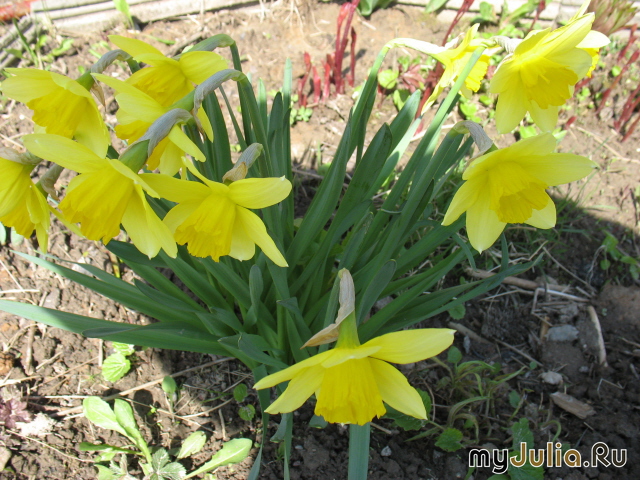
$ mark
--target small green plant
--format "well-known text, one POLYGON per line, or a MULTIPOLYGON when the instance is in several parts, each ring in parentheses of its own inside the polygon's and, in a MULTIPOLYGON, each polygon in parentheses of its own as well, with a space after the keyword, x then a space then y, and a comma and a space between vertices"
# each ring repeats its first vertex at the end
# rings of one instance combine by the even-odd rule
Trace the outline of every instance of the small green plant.
POLYGON ((107 381, 116 382, 125 376, 131 370, 131 361, 129 357, 132 357, 135 352, 135 347, 132 345, 121 343, 113 342, 114 353, 107 357, 104 361, 102 367, 102 375, 107 381))
POLYGON ((393 68, 380 71, 378 75, 378 83, 385 93, 391 94, 393 101, 399 112, 403 108, 410 95, 417 90, 424 91, 429 72, 434 65, 434 61, 430 57, 425 61, 419 56, 414 57, 408 56, 403 56, 398 58, 398 64, 393 68))
POLYGON ((137 424, 131 407, 126 400, 115 399, 113 410, 109 404, 98 397, 88 397, 83 402, 83 409, 85 417, 98 427, 117 432, 127 438, 130 443, 125 448, 106 444, 94 444, 83 441, 78 448, 82 451, 100 452, 94 461, 98 470, 98 480, 133 480, 137 478, 129 474, 129 457, 137 458, 145 480, 179 480, 191 478, 210 471, 221 466, 240 462, 246 458, 252 446, 252 441, 244 438, 234 439, 226 443, 210 460, 188 474, 185 467, 178 461, 200 452, 206 443, 206 435, 200 431, 193 432, 182 444, 179 449, 169 451, 161 447, 149 447, 137 424), (116 461, 118 454, 120 458, 116 461))
MULTIPOLYGON (((483 425, 482 417, 495 417, 495 400, 503 394, 508 387, 507 382, 531 369, 537 368, 534 364, 509 374, 500 374, 502 367, 499 363, 491 365, 481 361, 462 362, 463 354, 457 347, 453 346, 448 350, 446 363, 434 358, 432 359, 447 370, 447 374, 435 386, 453 405, 449 408, 445 422, 417 420, 390 409, 385 417, 393 419, 396 425, 406 430, 418 430, 423 427, 428 428, 410 439, 411 440, 427 437, 434 437, 436 446, 448 452, 454 452, 472 444, 480 444, 481 427, 486 427, 486 433, 483 428, 483 435, 489 436, 493 427, 490 423, 483 425)), ((523 401, 518 392, 511 390, 508 396, 510 405, 514 408, 513 418, 522 407, 523 401)), ((419 390, 429 416, 432 404, 429 394, 419 390)), ((463 312, 453 312, 457 315, 463 312)))
MULTIPOLYGON (((246 421, 252 421, 255 415, 255 407, 250 404, 246 405, 241 405, 238 410, 238 414, 242 419, 246 421)), ((248 393, 248 387, 244 384, 239 384, 234 388, 233 395, 235 400, 239 403, 243 402, 246 398, 248 393)))
POLYGON ((600 266, 603 270, 608 271, 611 269, 616 268, 622 273, 622 265, 627 265, 629 273, 634 280, 638 280, 640 277, 640 264, 639 260, 623 252, 619 245, 618 239, 609 232, 605 232, 605 238, 602 243, 602 248, 604 251, 604 257, 600 262, 600 266), (614 265, 614 261, 618 263, 618 266, 614 265))
POLYGON ((117 10, 122 13, 126 21, 127 28, 134 28, 134 23, 133 18, 130 12, 129 5, 127 0, 113 0, 114 5, 117 10))
POLYGON ((17 49, 7 48, 6 51, 29 64, 41 69, 49 70, 51 63, 58 57, 63 55, 73 47, 73 38, 62 38, 58 46, 50 49, 48 53, 44 53, 45 48, 53 41, 49 35, 43 34, 37 36, 34 43, 29 42, 18 27, 14 22, 16 30, 18 33, 21 48, 17 49))

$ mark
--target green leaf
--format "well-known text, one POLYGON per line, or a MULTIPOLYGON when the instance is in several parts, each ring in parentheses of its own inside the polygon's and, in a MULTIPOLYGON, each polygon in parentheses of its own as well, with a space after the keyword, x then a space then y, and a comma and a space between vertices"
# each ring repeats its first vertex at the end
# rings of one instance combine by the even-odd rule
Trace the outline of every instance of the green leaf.
POLYGON ((97 468, 98 472, 97 479, 100 480, 115 480, 115 478, 114 474, 111 470, 111 469, 107 467, 102 465, 96 464, 95 467, 97 468))
POLYGON ((166 463, 161 469, 155 471, 159 478, 170 480, 180 480, 185 478, 186 473, 186 469, 180 463, 176 462, 166 463))
POLYGON ((527 449, 534 448, 534 438, 532 433, 529 427, 528 418, 522 418, 517 422, 513 424, 511 428, 513 435, 513 440, 512 449, 515 451, 519 451, 521 443, 527 443, 527 449))
POLYGON ((426 7, 425 10, 426 13, 433 13, 440 9, 441 8, 446 4, 448 0, 429 0, 429 2, 426 7))
POLYGON ((234 399, 238 402, 242 402, 246 398, 248 391, 248 387, 244 384, 240 384, 235 387, 233 391, 233 395, 234 399))
POLYGON ((132 408, 127 401, 120 399, 116 399, 114 403, 114 411, 117 421, 125 431, 127 437, 131 439, 140 450, 149 462, 151 458, 151 456, 147 443, 144 439, 136 423, 132 408))
POLYGON ((308 423, 308 426, 312 428, 316 428, 321 429, 327 427, 328 423, 322 416, 319 416, 314 414, 308 423))
POLYGON ((464 447, 460 442, 464 436, 460 430, 453 428, 448 428, 443 431, 438 437, 436 442, 436 446, 448 452, 454 452, 459 450, 464 447))
POLYGON ((97 426, 109 430, 113 430, 125 436, 128 436, 126 430, 117 422, 116 415, 107 402, 98 397, 88 397, 83 400, 83 413, 87 419, 97 426))
POLYGON ((399 72, 394 69, 389 69, 378 72, 378 81, 381 87, 385 89, 390 90, 394 89, 397 83, 399 72))
POLYGON ((456 347, 455 346, 451 346, 448 351, 447 358, 448 363, 457 364, 462 360, 462 354, 460 350, 456 347))
POLYGON ((112 342, 112 346, 116 352, 121 354, 126 357, 132 355, 135 351, 135 347, 134 345, 116 342, 112 342))
POLYGON ((116 353, 107 357, 104 361, 102 367, 102 374, 106 381, 116 382, 126 375, 129 371, 131 367, 131 361, 120 353, 116 353))
POLYGON ((253 405, 249 404, 248 405, 242 406, 238 409, 238 410, 239 417, 248 422, 252 421, 255 416, 255 408, 253 405))
POLYGON ((248 439, 240 438, 238 439, 234 439, 224 444, 222 448, 207 462, 199 468, 183 478, 186 479, 225 465, 242 462, 247 457, 252 446, 253 442, 248 439))
POLYGON ((513 390, 512 389, 509 393, 509 403, 513 408, 517 408, 520 403, 521 399, 521 398, 517 391, 513 390))
POLYGON ((404 107, 411 94, 408 89, 398 89, 393 92, 392 99, 397 109, 400 110, 404 107))
POLYGON ((449 315, 454 319, 456 320, 460 320, 464 318, 466 311, 464 304, 459 304, 448 310, 449 315))
POLYGON ((204 446, 206 442, 206 435, 201 431, 195 431, 185 439, 181 446, 176 458, 180 459, 188 457, 199 452, 204 446))
POLYGON ((177 390, 177 384, 173 377, 172 377, 168 375, 164 377, 161 385, 164 392, 168 395, 173 395, 177 390))

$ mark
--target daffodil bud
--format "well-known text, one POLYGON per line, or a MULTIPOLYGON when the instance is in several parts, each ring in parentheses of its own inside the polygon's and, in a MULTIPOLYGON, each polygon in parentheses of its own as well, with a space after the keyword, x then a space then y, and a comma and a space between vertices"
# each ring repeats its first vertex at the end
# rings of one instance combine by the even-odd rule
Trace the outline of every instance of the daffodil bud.
POLYGON ((244 179, 247 174, 249 169, 255 161, 263 152, 263 145, 256 143, 249 146, 243 153, 232 169, 225 173, 222 179, 223 183, 228 184, 232 182, 244 179))
POLYGON ((237 81, 246 76, 242 72, 232 69, 225 69, 214 74, 201 83, 195 90, 193 110, 195 112, 199 109, 205 98, 216 90, 225 82, 229 80, 233 80, 237 81))
POLYGON ((341 335, 343 339, 342 343, 347 342, 351 344, 359 345, 355 319, 355 289, 352 277, 347 269, 342 269, 337 273, 340 279, 339 296, 339 301, 340 307, 335 322, 331 324, 311 337, 301 348, 326 344, 338 340, 341 335), (349 325, 341 329, 341 324, 350 317, 353 317, 347 322, 349 325))
POLYGON ((143 136, 129 146, 120 156, 120 161, 127 165, 131 170, 135 172, 139 171, 146 162, 160 142, 172 132, 175 125, 185 123, 193 118, 188 111, 181 109, 173 109, 158 118, 149 128, 143 136))
POLYGON ((496 150, 496 148, 492 140, 488 136, 482 127, 477 123, 470 121, 460 121, 454 125, 454 126, 447 135, 456 135, 461 134, 463 135, 469 133, 479 149, 479 156, 492 149, 496 150))

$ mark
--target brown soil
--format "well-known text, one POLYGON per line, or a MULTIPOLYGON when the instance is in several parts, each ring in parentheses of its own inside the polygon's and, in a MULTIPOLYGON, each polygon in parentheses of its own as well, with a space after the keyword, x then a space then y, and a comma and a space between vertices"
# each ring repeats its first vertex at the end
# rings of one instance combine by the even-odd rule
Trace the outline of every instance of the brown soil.
MULTIPOLYGON (((612 119, 600 118, 577 102, 572 106, 579 115, 560 149, 590 157, 601 166, 592 178, 555 193, 572 200, 559 216, 564 222, 547 238, 516 227, 512 228, 512 258, 527 258, 535 251, 543 257, 527 278, 543 277, 552 284, 572 285, 571 294, 588 302, 547 296, 504 286, 467 306, 466 316, 458 322, 476 335, 457 343, 467 359, 502 363, 502 373, 513 372, 535 359, 541 367, 513 379, 495 395, 495 415, 474 412, 483 427, 479 442, 506 449, 511 446, 509 390, 527 398, 519 415, 528 417, 538 449, 561 427, 560 440, 585 453, 599 440, 614 448, 627 448, 628 459, 624 468, 549 468, 545 479, 640 479, 639 411, 640 291, 625 265, 615 264, 605 272, 599 268, 604 255, 600 246, 606 229, 619 239, 622 251, 638 259, 636 186, 640 185, 640 130, 624 143, 612 128, 612 119), (593 406, 595 414, 583 420, 553 404, 549 395, 559 390, 593 406), (602 327, 608 366, 599 365, 587 304, 594 305, 602 327), (543 336, 549 325, 577 327, 577 339, 556 342, 543 336), (554 387, 540 380, 541 372, 561 372, 563 384, 554 387)), ((0 479, 95 479, 92 455, 76 450, 81 441, 123 443, 122 437, 91 426, 83 416, 64 414, 88 395, 110 395, 216 359, 198 354, 150 349, 137 352, 133 370, 115 385, 102 379, 98 362, 111 345, 56 329, 43 327, 0 311, 0 335, 4 353, 0 360, 2 397, 27 398, 30 413, 42 413, 57 420, 49 432, 37 437, 2 436, 11 453, 0 479)), ((145 25, 143 40, 155 37, 183 42, 223 31, 238 41, 246 71, 265 82, 267 90, 280 87, 285 57, 292 58, 295 76, 303 71, 302 55, 306 50, 317 63, 333 48, 338 5, 306 3, 298 12, 275 6, 262 19, 255 9, 210 13, 201 18, 145 25)), ((260 440, 265 430, 269 439, 276 425, 262 426, 258 419, 248 423, 238 416, 238 405, 229 394, 237 383, 252 383, 246 370, 237 361, 225 361, 179 376, 180 398, 171 415, 165 396, 158 383, 130 394, 149 443, 171 447, 199 428, 210 437, 203 451, 193 458, 193 465, 204 463, 228 438, 245 437, 260 440)), ((0 288, 3 299, 13 299, 99 318, 144 321, 139 315, 25 260, 13 251, 35 254, 30 240, 0 248, 0 288)), ((415 432, 404 432, 385 419, 372 432, 369 479, 463 479, 467 472, 467 450, 447 454, 427 438, 405 443, 415 432)), ((290 476, 301 479, 346 479, 348 429, 336 424, 319 430, 306 426, 313 413, 308 405, 296 413, 290 476)), ((414 7, 395 7, 354 22, 358 35, 356 83, 360 83, 380 48, 393 37, 406 36, 439 42, 446 29, 414 7)), ((330 160, 352 100, 346 95, 315 109, 310 121, 297 123, 292 132, 294 158, 310 168, 319 145, 325 162, 330 160)), ((49 251, 61 259, 89 263, 112 272, 113 261, 101 245, 70 236, 54 224, 49 251)), ((434 392, 436 422, 445 423, 445 405, 452 404, 447 389, 435 386, 445 372, 430 362, 412 366, 406 371, 414 385, 434 392)), ((27 108, 4 100, 0 125, 4 145, 10 147, 33 128, 27 108)), ((104 33, 76 40, 74 50, 54 62, 52 70, 75 75, 79 66, 93 62, 88 49, 107 37, 104 33)), ((261 479, 283 479, 282 463, 275 444, 266 442, 261 479)), ((246 479, 257 451, 241 464, 217 470, 218 479, 246 479)), ((387 98, 372 122, 379 124, 390 119, 395 111, 387 98)), ((451 319, 445 314, 428 321, 428 326, 446 326, 451 319)), ((476 480, 490 477, 488 468, 473 473, 476 480)), ((491 267, 493 258, 485 253, 479 266, 491 267)), ((113 120, 112 99, 107 99, 107 119, 113 120)), ((244 403, 258 404, 252 388, 244 403)), ((505 145, 513 141, 507 135, 496 142, 505 145)), ((304 204, 307 192, 301 188, 298 199, 304 204)), ((132 280, 133 274, 123 269, 123 279, 132 280)), ((159 42, 155 44, 165 52, 169 48, 159 42)), ((457 112, 447 123, 459 120, 457 112)))

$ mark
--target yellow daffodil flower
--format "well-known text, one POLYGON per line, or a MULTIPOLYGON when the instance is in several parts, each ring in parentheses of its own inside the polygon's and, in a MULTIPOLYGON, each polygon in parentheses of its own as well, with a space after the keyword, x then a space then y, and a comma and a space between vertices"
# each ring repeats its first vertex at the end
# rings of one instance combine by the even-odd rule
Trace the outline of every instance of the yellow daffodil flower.
POLYGON ((256 243, 277 266, 287 266, 287 262, 267 232, 265 225, 259 217, 248 209, 259 209, 274 205, 288 196, 291 190, 291 183, 283 177, 277 178, 252 178, 235 181, 228 185, 212 181, 200 175, 193 168, 192 173, 199 177, 202 182, 180 180, 164 175, 144 174, 140 177, 165 198, 178 204, 164 217, 164 222, 174 234, 177 244, 186 245, 190 254, 202 258, 210 256, 217 262, 221 256, 229 255, 239 260, 248 260, 254 256, 256 243))
POLYGON ((549 29, 531 32, 500 65, 490 83, 490 92, 499 94, 495 117, 497 128, 500 133, 506 133, 516 128, 527 112, 539 128, 545 131, 552 131, 557 124, 559 107, 565 104, 573 94, 574 85, 591 72, 596 58, 598 49, 609 42, 605 35, 590 30, 594 20, 594 13, 575 16, 567 25, 553 31, 549 29))
POLYGON ((263 378, 254 385, 258 390, 272 387, 286 381, 291 381, 283 394, 265 410, 271 414, 292 412, 300 407, 314 392, 317 400, 315 413, 331 423, 345 423, 363 425, 387 413, 384 403, 408 415, 425 420, 427 415, 423 402, 419 394, 399 371, 388 363, 404 364, 417 362, 438 355, 452 344, 455 330, 446 329, 417 329, 390 333, 372 339, 361 345, 358 336, 355 315, 355 290, 352 278, 347 269, 339 271, 340 283, 340 308, 335 322, 314 336, 305 345, 321 345, 337 339, 336 347, 307 359, 276 373, 263 378))
POLYGON ((74 138, 80 143, 88 147, 98 156, 104 156, 111 141, 108 131, 95 102, 90 93, 76 81, 62 75, 47 71, 28 68, 7 68, 6 71, 12 75, 2 83, 3 94, 27 105, 34 112, 32 120, 38 125, 45 128, 47 133, 61 135, 68 138, 74 138))
POLYGON ((61 136, 42 134, 33 134, 23 137, 23 143, 30 152, 44 159, 80 173, 69 184, 66 194, 59 207, 66 219, 72 223, 79 223, 82 234, 92 240, 102 240, 105 244, 120 233, 120 223, 124 226, 127 233, 136 247, 151 258, 157 254, 161 248, 169 255, 173 257, 177 256, 177 248, 170 231, 153 210, 146 199, 145 192, 154 197, 160 197, 142 178, 119 161, 98 156, 86 147, 61 136))
POLYGON ((199 84, 217 72, 227 68, 227 61, 217 53, 206 51, 193 51, 182 54, 178 60, 166 57, 154 47, 140 40, 114 35, 109 35, 110 41, 129 54, 136 60, 151 65, 134 73, 126 82, 129 83, 158 101, 163 106, 168 106, 176 102, 194 89, 194 84, 199 84))
POLYGON ((50 209, 45 196, 34 184, 31 179, 30 174, 35 165, 26 165, 4 158, 0 155, 0 223, 8 227, 13 227, 17 233, 25 237, 30 237, 35 228, 37 238, 41 249, 46 252, 48 243, 48 231, 50 223, 50 209))
MULTIPOLYGON (((480 39, 474 40, 479 24, 475 24, 467 31, 462 39, 458 38, 450 42, 439 52, 429 54, 434 58, 444 65, 445 70, 426 103, 424 108, 428 107, 434 103, 440 95, 444 89, 454 84, 474 52, 478 47, 482 46, 484 42, 480 39)), ((491 55, 483 53, 480 57, 467 77, 460 91, 465 97, 470 98, 472 92, 477 92, 480 87, 481 82, 487 72, 491 55)))
POLYGON ((454 330, 444 329, 416 329, 391 333, 377 337, 359 346, 341 347, 326 351, 262 379, 255 385, 256 389, 269 388, 286 381, 290 381, 286 390, 266 411, 271 414, 285 413, 297 410, 314 392, 317 400, 315 414, 321 416, 328 422, 364 425, 375 417, 381 417, 387 412, 384 403, 405 414, 425 420, 427 416, 421 397, 398 370, 387 362, 399 364, 413 363, 439 354, 452 344, 454 330))
MULTIPOLYGON (((115 128, 116 134, 119 138, 126 140, 131 144, 144 135, 153 122, 172 108, 165 107, 149 96, 126 82, 101 74, 94 74, 94 78, 113 88, 116 92, 115 98, 119 106, 116 116, 119 123, 115 128)), ((198 161, 205 161, 206 157, 183 131, 180 126, 175 125, 167 136, 157 145, 147 161, 147 165, 150 170, 159 169, 161 173, 173 176, 182 166, 182 157, 186 152, 198 161)), ((202 108, 197 112, 202 125, 209 138, 213 138, 212 128, 202 108)))
POLYGON ((549 187, 571 182, 587 176, 595 166, 594 162, 584 157, 566 153, 553 153, 557 145, 555 137, 549 132, 522 140, 506 148, 493 151, 475 159, 464 172, 462 177, 465 182, 456 193, 445 215, 442 225, 449 225, 459 218, 462 213, 467 212, 466 221, 467 232, 471 245, 480 252, 490 247, 500 235, 507 223, 525 223, 541 229, 552 228, 556 222, 556 212, 554 203, 545 190, 549 187))

